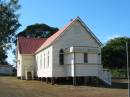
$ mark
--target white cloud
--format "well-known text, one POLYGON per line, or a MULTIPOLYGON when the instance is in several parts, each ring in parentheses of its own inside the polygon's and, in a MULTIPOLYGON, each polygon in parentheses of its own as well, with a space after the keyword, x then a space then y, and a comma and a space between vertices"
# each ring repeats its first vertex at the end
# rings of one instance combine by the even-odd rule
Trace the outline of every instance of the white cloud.
POLYGON ((122 35, 116 34, 114 35, 109 36, 104 40, 105 44, 108 40, 113 39, 118 37, 122 37, 122 35))

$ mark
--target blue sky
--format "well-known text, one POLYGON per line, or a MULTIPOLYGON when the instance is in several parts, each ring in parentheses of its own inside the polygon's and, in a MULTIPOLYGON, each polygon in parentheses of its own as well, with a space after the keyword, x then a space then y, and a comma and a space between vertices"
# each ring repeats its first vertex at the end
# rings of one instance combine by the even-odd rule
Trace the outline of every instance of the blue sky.
MULTIPOLYGON (((86 24, 93 32, 99 39, 102 43, 104 43, 108 40, 115 37, 121 36, 125 36, 130 37, 130 0, 20 0, 21 9, 19 11, 20 15, 19 20, 22 25, 19 29, 18 32, 21 31, 26 28, 27 25, 29 25, 37 23, 43 23, 47 24, 51 26, 60 28, 62 27, 72 19, 78 17, 76 16, 80 16, 81 18, 86 24)), ((10 54, 10 58, 9 56, 8 60, 11 64, 12 63, 13 55, 9 53, 10 54)))

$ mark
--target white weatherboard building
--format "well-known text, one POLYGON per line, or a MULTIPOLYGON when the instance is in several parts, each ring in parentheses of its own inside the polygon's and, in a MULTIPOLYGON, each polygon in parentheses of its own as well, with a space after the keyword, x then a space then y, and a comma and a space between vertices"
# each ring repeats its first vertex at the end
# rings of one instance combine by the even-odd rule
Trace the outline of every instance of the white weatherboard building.
POLYGON ((97 38, 81 19, 78 16, 76 19, 72 20, 64 27, 47 39, 43 38, 31 38, 19 37, 17 43, 17 77, 21 77, 21 79, 27 79, 30 77, 34 78, 35 77, 42 78, 48 80, 49 78, 53 82, 59 78, 73 79, 73 84, 77 84, 81 77, 82 82, 86 82, 91 78, 97 79, 109 85, 111 85, 111 74, 109 70, 103 69, 103 67, 101 64, 101 43, 97 38))
POLYGON ((14 68, 10 65, 4 65, 0 64, 0 75, 13 75, 14 73, 14 68))

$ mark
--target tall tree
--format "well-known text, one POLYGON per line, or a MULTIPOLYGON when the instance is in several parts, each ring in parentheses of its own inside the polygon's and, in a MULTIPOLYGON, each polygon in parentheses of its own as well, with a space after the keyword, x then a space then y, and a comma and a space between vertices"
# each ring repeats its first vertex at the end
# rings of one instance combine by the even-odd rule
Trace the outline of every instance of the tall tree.
MULTIPOLYGON (((128 41, 130 43, 130 38, 124 37, 120 37, 116 38, 109 40, 106 44, 102 49, 102 61, 103 65, 109 68, 126 68, 126 41, 128 41)), ((130 51, 130 45, 129 46, 129 53, 130 51)), ((130 53, 129 55, 129 61, 130 59, 130 53)))
POLYGON ((58 28, 51 27, 45 24, 37 24, 39 23, 31 25, 30 25, 26 27, 26 29, 19 33, 17 36, 21 36, 28 37, 37 38, 38 37, 43 38, 47 38, 54 34, 54 33, 58 31, 58 28))
POLYGON ((7 63, 6 61, 7 55, 6 56, 6 51, 9 47, 8 45, 8 48, 6 44, 13 42, 13 41, 15 37, 15 33, 19 27, 20 25, 19 21, 18 20, 18 15, 17 11, 20 7, 19 3, 18 5, 18 0, 0 0, 0 56, 1 54, 0 58, 1 56, 0 61, 0 63, 7 63))
POLYGON ((5 53, 5 49, 4 51, 1 47, 0 50, 0 66, 2 64, 3 65, 8 64, 6 60, 4 60, 8 57, 7 56, 5 53))

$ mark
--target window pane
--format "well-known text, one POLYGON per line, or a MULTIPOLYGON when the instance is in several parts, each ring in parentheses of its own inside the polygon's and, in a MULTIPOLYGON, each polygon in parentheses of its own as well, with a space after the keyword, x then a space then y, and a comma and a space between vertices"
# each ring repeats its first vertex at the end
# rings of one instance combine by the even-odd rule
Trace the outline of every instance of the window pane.
POLYGON ((60 65, 64 65, 64 53, 62 49, 61 49, 59 53, 59 63, 60 65))
POLYGON ((84 63, 88 63, 88 54, 86 53, 84 53, 84 63))

